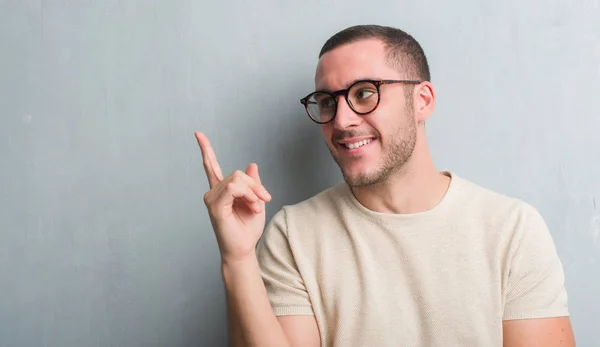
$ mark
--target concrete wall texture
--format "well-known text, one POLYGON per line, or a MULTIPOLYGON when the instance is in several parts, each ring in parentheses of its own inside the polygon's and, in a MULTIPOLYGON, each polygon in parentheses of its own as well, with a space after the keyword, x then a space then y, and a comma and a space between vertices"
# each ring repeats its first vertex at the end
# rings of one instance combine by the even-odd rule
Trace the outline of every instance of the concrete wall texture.
POLYGON ((600 347, 600 167, 600 4, 599 0, 415 1, 320 1, 284 2, 272 0, 214 2, 139 0, 71 1, 47 0, 0 0, 0 346, 223 346, 227 343, 224 299, 218 252, 202 196, 208 188, 193 132, 200 129, 210 136, 225 174, 257 161, 262 179, 274 198, 268 209, 268 219, 283 205, 298 202, 342 179, 322 140, 319 130, 306 116, 298 100, 313 89, 313 76, 320 47, 331 34, 349 25, 371 23, 395 26, 407 30, 421 42, 429 58, 438 99, 436 111, 427 127, 436 164, 484 186, 524 199, 538 208, 549 224, 565 268, 573 323, 579 347, 600 347))

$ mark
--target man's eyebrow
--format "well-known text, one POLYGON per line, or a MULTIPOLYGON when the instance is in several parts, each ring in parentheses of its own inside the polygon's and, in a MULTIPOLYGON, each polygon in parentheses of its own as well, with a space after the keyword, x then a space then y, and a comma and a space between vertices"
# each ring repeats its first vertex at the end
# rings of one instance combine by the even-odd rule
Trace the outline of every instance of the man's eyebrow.
MULTIPOLYGON (((343 89, 347 89, 352 85, 357 82, 362 81, 368 80, 369 81, 378 80, 378 79, 370 77, 364 77, 362 78, 357 78, 347 83, 343 89)), ((321 88, 316 90, 317 91, 322 91, 332 93, 336 91, 340 90, 340 89, 332 91, 332 90, 325 88, 321 88)))

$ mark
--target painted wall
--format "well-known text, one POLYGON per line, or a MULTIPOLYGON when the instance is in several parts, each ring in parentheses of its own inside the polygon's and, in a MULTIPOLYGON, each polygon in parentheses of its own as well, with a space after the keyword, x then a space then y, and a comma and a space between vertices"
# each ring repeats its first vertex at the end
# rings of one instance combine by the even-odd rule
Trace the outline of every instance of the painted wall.
POLYGON ((548 221, 565 267, 573 322, 579 347, 600 346, 600 110, 600 4, 599 0, 417 1, 307 1, 288 3, 272 0, 204 2, 200 1, 116 0, 92 1, 0 0, 0 346, 224 346, 227 340, 218 251, 202 199, 207 185, 193 131, 202 129, 210 136, 225 173, 257 161, 265 184, 274 197, 268 218, 283 204, 295 203, 341 180, 315 125, 306 116, 298 100, 312 89, 317 53, 326 39, 337 30, 358 23, 376 23, 397 26, 410 32, 422 43, 430 59, 438 99, 437 110, 427 127, 437 165, 488 187, 524 199, 536 206, 548 221))

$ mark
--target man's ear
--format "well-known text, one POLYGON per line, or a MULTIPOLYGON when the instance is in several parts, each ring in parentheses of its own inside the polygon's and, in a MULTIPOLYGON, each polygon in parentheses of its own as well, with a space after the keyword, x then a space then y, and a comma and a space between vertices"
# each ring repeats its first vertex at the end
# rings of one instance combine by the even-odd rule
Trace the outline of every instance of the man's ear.
POLYGON ((415 110, 415 114, 417 122, 424 122, 430 117, 433 112, 435 108, 435 91, 431 83, 426 81, 415 86, 413 93, 413 103, 415 110))

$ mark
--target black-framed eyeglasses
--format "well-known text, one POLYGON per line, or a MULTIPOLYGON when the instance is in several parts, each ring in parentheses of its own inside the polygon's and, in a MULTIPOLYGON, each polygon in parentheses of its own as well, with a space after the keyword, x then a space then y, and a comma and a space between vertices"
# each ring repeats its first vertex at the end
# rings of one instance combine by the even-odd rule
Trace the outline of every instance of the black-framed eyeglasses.
POLYGON ((405 83, 406 84, 418 84, 422 81, 412 80, 361 80, 354 83, 348 88, 332 92, 322 91, 316 91, 299 100, 303 104, 309 117, 315 122, 319 124, 325 124, 332 121, 335 117, 337 112, 337 99, 340 95, 344 96, 350 108, 359 115, 366 115, 374 111, 378 106, 380 102, 380 87, 385 84, 405 83))

